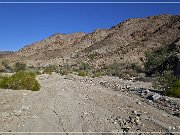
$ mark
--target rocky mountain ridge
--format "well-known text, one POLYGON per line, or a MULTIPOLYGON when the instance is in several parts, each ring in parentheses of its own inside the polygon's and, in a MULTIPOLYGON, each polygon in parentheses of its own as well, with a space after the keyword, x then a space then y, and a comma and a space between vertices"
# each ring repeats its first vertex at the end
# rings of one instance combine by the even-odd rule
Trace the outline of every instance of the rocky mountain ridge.
POLYGON ((125 63, 136 63, 140 64, 143 63, 145 58, 144 53, 147 51, 161 47, 173 43, 176 39, 180 37, 180 15, 169 15, 165 15, 153 16, 145 18, 129 19, 118 24, 109 29, 98 29, 91 33, 87 34, 83 33, 63 34, 55 34, 41 41, 35 43, 31 45, 25 47, 16 52, 12 58, 12 56, 8 57, 14 61, 20 60, 25 62, 30 65, 39 65, 44 66, 50 64, 64 65, 65 64, 76 64, 83 61, 87 62, 96 67, 101 67, 110 64, 114 62, 125 63))
POLYGON ((12 51, 0 51, 0 58, 3 58, 10 55, 14 54, 14 52, 12 51))

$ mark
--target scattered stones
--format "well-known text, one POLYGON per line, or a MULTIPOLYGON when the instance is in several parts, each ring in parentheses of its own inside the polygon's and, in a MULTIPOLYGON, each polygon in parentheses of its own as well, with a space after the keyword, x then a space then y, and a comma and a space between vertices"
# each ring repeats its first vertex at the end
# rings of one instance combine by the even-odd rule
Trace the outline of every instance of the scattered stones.
POLYGON ((23 106, 21 107, 23 111, 27 111, 31 108, 30 104, 29 106, 23 106))
POLYGON ((157 99, 162 98, 160 97, 162 96, 157 93, 153 93, 146 98, 150 100, 151 100, 155 101, 153 100, 159 100, 157 99))
POLYGON ((13 112, 15 117, 16 115, 17 117, 22 115, 22 111, 20 110, 14 110, 13 112))
MULTIPOLYGON (((168 113, 175 116, 179 117, 179 113, 176 112, 179 112, 180 108, 180 104, 179 104, 173 100, 168 97, 162 95, 156 92, 159 92, 156 90, 149 89, 139 88, 133 88, 135 89, 130 89, 130 92, 138 95, 144 99, 146 99, 142 101, 145 102, 159 109, 164 110, 168 113), (153 91, 157 91, 155 92, 153 91)), ((138 101, 135 103, 139 104, 138 101)))
POLYGON ((36 119, 40 116, 34 115, 30 118, 32 119, 36 119))

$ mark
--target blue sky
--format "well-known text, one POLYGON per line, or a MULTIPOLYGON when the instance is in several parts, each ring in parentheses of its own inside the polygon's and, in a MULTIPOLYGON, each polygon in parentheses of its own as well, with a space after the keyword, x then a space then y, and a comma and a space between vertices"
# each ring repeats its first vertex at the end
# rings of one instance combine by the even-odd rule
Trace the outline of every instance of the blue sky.
MULTIPOLYGON (((55 33, 63 33, 84 32, 88 33, 98 28, 109 28, 129 18, 138 18, 145 17, 153 15, 165 14, 169 14, 180 15, 180 4, 0 4, 0 50, 11 50, 15 51, 19 49, 24 46, 43 39, 55 33)), ((16 1, 14 0, 8 0, 11 1, 16 1)), ((76 1, 74 0, 68 0, 71 1, 76 1)), ((101 1, 106 1, 104 0, 98 0, 101 1)), ((19 0, 17 1, 23 1, 19 0)))

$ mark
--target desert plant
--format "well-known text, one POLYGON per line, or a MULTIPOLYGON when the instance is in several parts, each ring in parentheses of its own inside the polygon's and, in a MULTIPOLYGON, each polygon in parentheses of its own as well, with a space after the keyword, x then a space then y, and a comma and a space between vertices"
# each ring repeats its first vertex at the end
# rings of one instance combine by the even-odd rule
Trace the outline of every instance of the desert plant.
POLYGON ((82 70, 78 72, 78 76, 83 76, 81 77, 88 76, 88 72, 86 71, 82 71, 82 70))
POLYGON ((10 89, 16 90, 20 89, 24 89, 28 90, 37 91, 40 89, 40 85, 36 79, 35 78, 35 74, 31 72, 20 71, 16 73, 10 77, 1 77, 0 82, 0 86, 1 88, 10 89))
POLYGON ((8 87, 9 81, 9 77, 7 76, 1 76, 0 79, 0 88, 2 88, 7 89, 8 87))
POLYGON ((103 71, 99 69, 96 69, 92 71, 92 77, 99 77, 104 75, 104 72, 103 71))
POLYGON ((120 63, 114 62, 114 63, 107 66, 105 72, 108 76, 109 75, 120 77, 122 76, 122 64, 120 63))
POLYGON ((180 98, 180 79, 176 81, 174 85, 171 85, 173 86, 169 89, 165 91, 165 95, 175 97, 180 98))
POLYGON ((26 64, 21 62, 16 62, 14 65, 14 69, 16 72, 21 71, 27 70, 26 69, 26 64))
POLYGON ((71 72, 66 69, 62 69, 58 72, 62 75, 66 75, 71 72))
POLYGON ((177 80, 177 78, 173 73, 172 71, 164 71, 163 74, 157 73, 154 75, 153 87, 157 89, 159 89, 165 91, 171 88, 177 80))
POLYGON ((45 67, 43 70, 43 74, 52 74, 53 71, 54 70, 49 67, 45 67))
POLYGON ((163 71, 168 70, 173 70, 177 63, 178 59, 175 54, 174 50, 170 47, 168 46, 164 46, 164 47, 157 49, 159 50, 154 50, 146 52, 145 54, 146 60, 144 64, 145 71, 147 75, 151 75, 155 73, 156 72, 163 73, 163 71))
POLYGON ((84 63, 84 62, 80 64, 79 69, 80 70, 90 70, 91 68, 91 67, 88 63, 84 63))

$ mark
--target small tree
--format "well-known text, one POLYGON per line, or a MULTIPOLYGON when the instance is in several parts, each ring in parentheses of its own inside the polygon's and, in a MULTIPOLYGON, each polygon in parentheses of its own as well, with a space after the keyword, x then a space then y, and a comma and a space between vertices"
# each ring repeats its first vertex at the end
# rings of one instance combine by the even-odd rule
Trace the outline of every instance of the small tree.
POLYGON ((16 72, 19 71, 27 70, 26 69, 26 64, 25 63, 17 62, 16 62, 14 66, 16 72))

